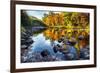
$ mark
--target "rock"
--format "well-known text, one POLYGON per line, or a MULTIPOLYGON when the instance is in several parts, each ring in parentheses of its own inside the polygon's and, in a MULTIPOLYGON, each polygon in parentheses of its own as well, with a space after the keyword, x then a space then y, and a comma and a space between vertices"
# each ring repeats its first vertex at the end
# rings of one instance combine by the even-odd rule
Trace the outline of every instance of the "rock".
POLYGON ((66 53, 67 60, 73 60, 74 58, 74 54, 70 53, 68 53, 67 55, 66 53))
POLYGON ((78 58, 78 53, 75 47, 74 46, 70 46, 64 54, 67 61, 68 60, 77 60, 78 58))
POLYGON ((54 46, 53 49, 54 53, 57 53, 58 49, 57 46, 54 46))
POLYGON ((63 41, 60 39, 57 41, 60 43, 63 41))
POLYGON ((57 47, 61 48, 61 45, 57 44, 57 47))
POLYGON ((21 49, 26 49, 28 47, 25 45, 21 45, 21 49))
POLYGON ((68 53, 68 51, 69 50, 65 49, 63 50, 62 51, 63 55, 64 54, 68 53))
POLYGON ((28 44, 32 44, 34 42, 30 37, 27 41, 26 39, 26 43, 28 44))
POLYGON ((29 37, 30 36, 26 34, 28 33, 22 32, 21 33, 21 39, 28 39, 29 37))
POLYGON ((32 36, 32 31, 30 31, 31 27, 30 29, 26 31, 26 33, 28 36, 32 36))
POLYGON ((28 35, 24 32, 21 32, 21 35, 26 36, 28 35))
POLYGON ((80 51, 80 58, 83 59, 89 59, 90 55, 89 48, 85 47, 87 48, 81 48, 80 51))
POLYGON ((50 55, 50 52, 46 49, 47 50, 43 50, 41 53, 41 56, 44 57, 50 55))
POLYGON ((28 40, 22 39, 21 40, 21 45, 25 45, 30 46, 34 41, 30 38, 26 39, 28 40))
POLYGON ((82 36, 81 34, 78 38, 79 40, 83 40, 84 38, 83 34, 82 36))
POLYGON ((51 61, 55 61, 57 59, 50 55, 47 56, 43 57, 42 61, 47 61, 47 62, 51 61))
POLYGON ((63 36, 59 39, 58 40, 59 44, 60 43, 64 41, 65 39, 65 37, 63 36))

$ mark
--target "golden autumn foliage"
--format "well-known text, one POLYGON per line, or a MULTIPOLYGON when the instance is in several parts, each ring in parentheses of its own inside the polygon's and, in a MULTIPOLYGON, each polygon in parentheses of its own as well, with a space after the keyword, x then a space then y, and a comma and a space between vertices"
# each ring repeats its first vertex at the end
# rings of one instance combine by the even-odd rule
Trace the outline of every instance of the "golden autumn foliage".
POLYGON ((46 25, 50 27, 51 26, 61 26, 59 25, 63 26, 64 25, 64 21, 63 14, 59 13, 51 13, 53 12, 49 13, 46 17, 43 17, 43 20, 46 25))
POLYGON ((70 12, 51 12, 53 11, 49 12, 49 14, 44 14, 44 17, 42 19, 45 24, 49 27, 55 27, 53 26, 60 27, 65 27, 69 29, 76 28, 80 28, 78 29, 82 28, 86 29, 84 28, 89 28, 89 14, 88 13, 84 13, 70 12))

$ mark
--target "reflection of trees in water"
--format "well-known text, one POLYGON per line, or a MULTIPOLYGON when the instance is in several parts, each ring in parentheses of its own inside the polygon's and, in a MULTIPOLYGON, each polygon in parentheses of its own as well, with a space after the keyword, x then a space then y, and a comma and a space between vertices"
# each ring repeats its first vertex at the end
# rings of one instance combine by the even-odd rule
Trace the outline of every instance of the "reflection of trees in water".
POLYGON ((76 30, 72 29, 68 29, 56 28, 51 28, 53 29, 50 28, 48 29, 45 31, 43 33, 46 39, 50 39, 51 41, 51 45, 53 45, 55 40, 57 41, 61 39, 60 38, 64 37, 64 39, 65 43, 67 39, 70 40, 72 38, 74 38, 76 41, 77 42, 75 46, 77 49, 78 50, 80 49, 78 48, 83 48, 87 45, 89 45, 89 32, 86 31, 90 29, 80 29, 76 30), (84 37, 84 38, 83 39, 83 37, 84 37), (80 40, 80 38, 81 38, 81 39, 80 40))
POLYGON ((63 36, 67 38, 69 38, 73 37, 77 39, 79 37, 77 36, 83 35, 85 38, 88 34, 89 35, 88 29, 77 29, 79 30, 70 29, 56 28, 48 28, 48 29, 43 32, 43 33, 47 40, 48 39, 57 40, 61 38, 63 36))

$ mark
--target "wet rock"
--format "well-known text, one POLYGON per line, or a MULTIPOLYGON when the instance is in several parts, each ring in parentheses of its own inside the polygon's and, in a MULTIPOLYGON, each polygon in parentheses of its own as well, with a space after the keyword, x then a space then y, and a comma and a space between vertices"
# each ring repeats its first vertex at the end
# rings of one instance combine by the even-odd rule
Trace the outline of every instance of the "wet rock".
POLYGON ((61 45, 57 44, 57 47, 60 48, 61 48, 61 45))
POLYGON ((81 48, 80 51, 80 59, 89 59, 90 55, 89 48, 87 47, 83 48, 81 48))
POLYGON ((42 61, 42 57, 40 53, 38 52, 33 52, 31 55, 31 57, 29 59, 30 62, 41 62, 42 61))
POLYGON ((74 54, 70 53, 64 55, 66 60, 73 60, 74 58, 74 54))
POLYGON ((58 41, 59 43, 64 42, 65 38, 63 35, 59 40, 58 38, 58 41))
POLYGON ((21 45, 21 49, 27 49, 29 47, 26 45, 21 45))
POLYGON ((21 32, 21 39, 28 39, 30 36, 25 32, 21 32))
POLYGON ((32 38, 27 38, 29 39, 21 39, 21 45, 22 47, 26 47, 26 46, 29 47, 34 41, 33 42, 32 38), (23 46, 23 45, 24 45, 24 46, 23 46))
POLYGON ((41 56, 44 57, 50 55, 50 52, 48 50, 44 50, 41 52, 41 56))
POLYGON ((43 56, 42 61, 46 61, 44 62, 48 61, 47 62, 51 61, 55 61, 56 60, 53 56, 49 55, 44 57, 43 56))
POLYGON ((84 38, 83 34, 82 36, 81 34, 78 38, 79 40, 83 40, 84 38))
POLYGON ((68 53, 68 50, 67 49, 63 49, 62 52, 64 54, 68 53))
POLYGON ((60 39, 57 41, 60 43, 63 41, 60 39))
POLYGON ((27 41, 26 39, 26 44, 32 44, 34 42, 30 37, 27 41))
POLYGON ((58 61, 64 60, 64 54, 63 53, 58 51, 55 56, 57 62, 58 61))
POLYGON ((56 47, 55 45, 53 48, 54 53, 57 53, 58 49, 57 45, 56 47))

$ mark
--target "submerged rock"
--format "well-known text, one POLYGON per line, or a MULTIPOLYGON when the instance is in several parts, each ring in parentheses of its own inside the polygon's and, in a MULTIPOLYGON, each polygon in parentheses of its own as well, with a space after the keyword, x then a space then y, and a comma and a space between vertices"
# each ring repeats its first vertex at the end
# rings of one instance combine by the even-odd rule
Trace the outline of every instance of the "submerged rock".
POLYGON ((89 59, 90 55, 90 52, 88 47, 84 47, 86 48, 81 48, 80 51, 80 59, 89 59))
POLYGON ((55 45, 53 48, 54 53, 57 53, 58 49, 57 45, 56 47, 55 45))
POLYGON ((50 52, 48 50, 44 50, 41 52, 41 56, 44 57, 50 55, 50 52))

